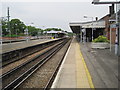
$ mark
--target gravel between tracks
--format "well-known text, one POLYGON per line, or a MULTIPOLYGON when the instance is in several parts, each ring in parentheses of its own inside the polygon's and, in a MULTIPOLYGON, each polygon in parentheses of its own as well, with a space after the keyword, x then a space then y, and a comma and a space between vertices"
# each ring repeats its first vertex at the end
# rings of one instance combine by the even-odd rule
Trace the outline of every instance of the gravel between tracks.
POLYGON ((48 81, 51 76, 55 70, 55 69, 60 61, 61 61, 65 53, 65 51, 66 51, 69 44, 67 43, 60 51, 55 54, 55 56, 54 56, 46 63, 40 68, 35 72, 26 80, 17 88, 23 89, 21 88, 44 88, 48 81))
POLYGON ((8 65, 0 69, 0 71, 3 71, 1 72, 0 73, 1 74, 2 73, 3 74, 16 67, 26 62, 32 58, 33 57, 40 54, 49 49, 55 46, 57 44, 54 45, 39 51, 35 53, 24 58, 15 62, 8 65))
MULTIPOLYGON (((15 70, 14 72, 12 72, 12 74, 10 74, 9 76, 6 76, 2 80, 3 85, 2 85, 4 89, 9 83, 11 83, 12 81, 15 80, 17 77, 19 77, 20 75, 27 71, 30 68, 37 63, 42 60, 43 57, 45 57, 50 51, 48 51, 49 52, 42 55, 41 57, 35 59, 31 59, 34 60, 35 60, 25 65, 24 65, 24 67, 19 68, 19 70, 15 70)), ((56 45, 53 47, 55 49, 57 48, 56 45), (55 47, 55 48, 54 47, 55 47)), ((58 46, 59 43, 61 43, 60 41, 57 45, 58 46)))

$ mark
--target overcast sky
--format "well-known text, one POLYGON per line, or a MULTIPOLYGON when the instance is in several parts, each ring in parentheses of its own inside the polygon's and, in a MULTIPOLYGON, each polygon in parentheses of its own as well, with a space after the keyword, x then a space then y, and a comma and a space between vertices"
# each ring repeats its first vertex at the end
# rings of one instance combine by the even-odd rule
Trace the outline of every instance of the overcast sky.
POLYGON ((49 2, 46 0, 46 2, 41 2, 36 0, 30 1, 28 2, 27 0, 23 2, 18 1, 20 2, 11 1, 13 2, 8 2, 8 0, 3 2, 2 3, 2 15, 3 17, 7 16, 7 7, 11 8, 10 9, 10 19, 17 18, 24 22, 27 25, 31 23, 34 23, 33 27, 34 26, 42 28, 48 28, 53 27, 60 28, 66 31, 71 31, 69 27, 69 23, 72 22, 77 22, 90 21, 91 19, 92 18, 88 18, 86 19, 82 17, 85 15, 90 17, 94 17, 94 21, 95 19, 95 17, 101 18, 102 17, 109 13, 109 5, 95 5, 91 4, 92 0, 86 0, 86 3, 85 0, 74 0, 74 2, 69 0, 66 1, 68 2, 61 1, 57 2, 53 1, 49 2))

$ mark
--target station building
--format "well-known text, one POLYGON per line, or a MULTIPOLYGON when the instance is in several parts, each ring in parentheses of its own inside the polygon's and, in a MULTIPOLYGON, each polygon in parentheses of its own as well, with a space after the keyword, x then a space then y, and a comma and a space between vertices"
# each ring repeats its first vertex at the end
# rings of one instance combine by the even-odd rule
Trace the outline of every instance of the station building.
MULTIPOLYGON (((77 38, 79 41, 83 41, 90 42, 92 41, 92 32, 93 34, 93 39, 97 38, 99 35, 103 35, 103 36, 107 37, 107 38, 109 41, 111 36, 111 43, 114 44, 116 43, 115 39, 116 41, 116 14, 114 10, 114 4, 111 6, 109 6, 109 14, 106 15, 100 19, 95 21, 85 22, 73 22, 69 23, 69 25, 71 29, 73 32, 74 33, 76 33, 77 38)), ((118 21, 119 23, 117 24, 120 24, 120 11, 119 9, 117 13, 118 15, 118 21)))
POLYGON ((119 9, 115 12, 114 10, 116 9, 114 9, 115 7, 113 3, 110 7, 109 5, 109 14, 106 15, 100 19, 95 21, 85 22, 73 22, 69 23, 69 25, 71 29, 73 32, 74 33, 76 34, 77 38, 78 41, 85 42, 90 42, 94 39, 98 37, 99 35, 103 35, 103 36, 107 37, 108 40, 110 40, 110 44, 112 44, 115 48, 114 47, 115 53, 115 54, 119 56, 119 60, 120 58, 120 4, 117 5, 117 9, 119 9), (117 16, 117 20, 116 19, 117 16), (117 23, 115 22, 117 21, 117 23))
POLYGON ((92 40, 92 36, 94 40, 96 38, 100 35, 104 35, 105 25, 105 21, 103 20, 97 20, 97 21, 83 22, 73 23, 69 23, 70 28, 72 29, 73 33, 76 33, 77 37, 78 40, 81 41, 91 42, 92 40))

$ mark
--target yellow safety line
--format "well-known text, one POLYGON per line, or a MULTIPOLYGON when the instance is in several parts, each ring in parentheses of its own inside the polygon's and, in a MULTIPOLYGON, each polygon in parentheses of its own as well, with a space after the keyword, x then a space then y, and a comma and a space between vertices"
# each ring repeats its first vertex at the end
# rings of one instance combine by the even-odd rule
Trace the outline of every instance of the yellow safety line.
MULTIPOLYGON (((90 87, 91 88, 94 90, 95 90, 94 87, 91 76, 88 69, 84 59, 82 54, 80 50, 80 55, 82 59, 82 61, 84 65, 84 66, 87 76, 90 87)), ((79 51, 80 49, 80 44, 79 46, 79 51)))

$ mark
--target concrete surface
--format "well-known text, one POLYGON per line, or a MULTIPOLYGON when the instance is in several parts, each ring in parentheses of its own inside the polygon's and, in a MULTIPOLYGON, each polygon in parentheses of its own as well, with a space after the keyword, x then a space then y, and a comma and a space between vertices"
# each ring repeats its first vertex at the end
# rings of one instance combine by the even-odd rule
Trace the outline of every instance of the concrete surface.
POLYGON ((118 81, 119 83, 118 78, 118 59, 116 55, 114 53, 114 48, 113 46, 112 51, 111 53, 109 49, 102 49, 104 50, 98 49, 91 49, 91 43, 80 43, 81 47, 81 50, 84 58, 89 70, 92 77, 93 83, 96 89, 97 88, 118 88, 118 81))
POLYGON ((79 42, 78 44, 74 38, 69 49, 66 55, 59 71, 56 77, 54 82, 53 83, 52 88, 90 88, 92 87, 90 86, 95 87, 89 84, 91 83, 92 84, 91 78, 89 74, 89 73, 90 72, 85 70, 87 69, 85 65, 84 60, 80 51, 80 49, 79 42))
POLYGON ((40 40, 27 41, 29 42, 26 41, 13 43, 3 44, 2 47, 2 51, 1 49, 2 53, 3 53, 15 50, 27 47, 32 46, 43 43, 48 42, 53 40, 57 40, 55 39, 38 39, 40 40))
POLYGON ((68 51, 60 69, 58 73, 52 86, 52 88, 91 88, 108 90, 112 88, 112 89, 117 90, 119 85, 118 74, 118 58, 114 53, 114 46, 112 47, 112 51, 111 53, 109 49, 102 49, 104 50, 98 49, 92 49, 91 47, 91 43, 77 43, 74 39, 68 51), (79 47, 80 44, 80 49, 79 47))

